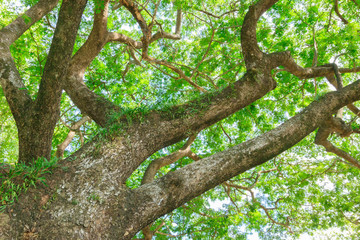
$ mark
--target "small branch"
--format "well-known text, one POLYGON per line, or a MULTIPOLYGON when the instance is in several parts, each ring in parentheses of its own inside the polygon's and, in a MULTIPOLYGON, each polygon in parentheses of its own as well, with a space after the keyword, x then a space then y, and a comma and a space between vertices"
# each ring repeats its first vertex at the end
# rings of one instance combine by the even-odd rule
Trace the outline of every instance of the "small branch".
POLYGON ((186 76, 184 72, 170 63, 166 61, 162 60, 158 60, 147 56, 147 57, 143 59, 149 62, 154 63, 155 63, 159 65, 165 66, 169 68, 173 71, 177 73, 177 74, 191 85, 197 89, 202 92, 206 92, 206 90, 192 81, 189 77, 186 76))
POLYGON ((190 77, 191 80, 192 78, 197 71, 198 71, 198 69, 202 63, 203 63, 211 48, 212 43, 214 38, 215 33, 215 29, 212 29, 212 34, 210 38, 210 41, 208 45, 207 49, 202 58, 197 64, 190 77))
POLYGON ((337 15, 341 20, 344 24, 348 24, 349 23, 341 14, 339 10, 338 1, 339 0, 334 0, 334 8, 335 12, 337 15))
MULTIPOLYGON (((75 136, 76 132, 79 131, 80 127, 86 122, 92 120, 87 116, 85 116, 71 126, 69 129, 70 130, 66 138, 62 143, 57 146, 56 157, 61 158, 64 156, 64 152, 66 148, 71 142, 75 136)), ((65 126, 69 127, 66 125, 65 125, 65 126)))
POLYGON ((192 143, 193 143, 197 136, 197 132, 189 138, 182 148, 181 148, 175 152, 167 156, 160 158, 156 159, 150 163, 150 164, 145 172, 142 180, 142 184, 145 184, 151 182, 154 178, 158 170, 163 167, 171 164, 186 156, 190 155, 192 153, 190 147, 192 143))
POLYGON ((198 9, 196 9, 196 10, 205 14, 214 18, 220 19, 221 18, 226 15, 230 14, 231 13, 237 12, 239 10, 234 9, 221 14, 222 15, 216 15, 210 12, 204 10, 198 9))
POLYGON ((328 32, 329 29, 331 24, 332 17, 332 13, 334 9, 333 7, 330 11, 329 16, 328 24, 326 28, 326 32, 328 32))
MULTIPOLYGON (((323 66, 304 68, 296 64, 295 60, 292 57, 289 51, 280 52, 268 54, 267 57, 269 60, 269 64, 272 64, 271 68, 275 68, 279 66, 284 66, 285 70, 298 77, 301 79, 306 79, 318 77, 325 77, 330 75, 334 73, 334 69, 332 64, 328 64, 323 66)), ((351 73, 360 72, 360 67, 356 67, 352 68, 339 68, 339 73, 351 73)))
POLYGON ((152 20, 148 27, 150 32, 152 31, 153 26, 155 22, 156 15, 160 4, 161 2, 161 0, 158 0, 158 1, 155 6, 154 12, 152 16, 152 20))
POLYGON ((34 42, 35 42, 36 46, 36 56, 39 64, 40 70, 40 75, 42 74, 43 70, 42 61, 40 57, 39 48, 39 46, 36 40, 32 31, 30 29, 30 35, 34 42))
MULTIPOLYGON (((255 183, 251 186, 250 187, 246 187, 235 184, 234 184, 227 182, 224 183, 225 186, 232 187, 236 189, 239 189, 244 190, 250 193, 251 198, 252 202, 258 204, 259 207, 264 210, 265 213, 269 220, 274 224, 282 226, 286 228, 291 232, 292 232, 289 221, 289 219, 288 217, 285 223, 283 223, 279 222, 274 219, 269 212, 269 211, 278 209, 278 202, 283 199, 279 199, 274 203, 275 207, 269 208, 262 205, 256 198, 254 194, 253 190, 252 190, 258 180, 260 174, 262 173, 266 173, 270 172, 275 171, 278 169, 276 168, 268 170, 258 172, 257 175, 255 183)), ((232 198, 231 201, 233 202, 232 198)))
POLYGON ((143 56, 146 56, 148 51, 148 48, 150 43, 151 33, 151 29, 149 29, 145 20, 135 3, 131 0, 120 0, 120 3, 128 9, 128 10, 133 16, 138 23, 141 29, 143 34, 142 41, 143 46, 142 47, 143 52, 143 56))
POLYGON ((223 127, 221 123, 220 122, 220 126, 223 132, 229 140, 230 142, 230 146, 232 143, 232 139, 231 138, 227 133, 223 127))
POLYGON ((346 216, 342 210, 340 210, 345 219, 351 223, 355 225, 360 225, 360 217, 359 219, 355 219, 353 220, 349 217, 346 216))
POLYGON ((45 18, 47 23, 51 29, 55 30, 55 27, 53 26, 52 25, 48 16, 49 15, 45 15, 45 18))
MULTIPOLYGON (((159 169, 163 167, 171 164, 186 156, 193 156, 193 154, 190 148, 191 144, 193 143, 196 138, 198 133, 196 133, 189 138, 182 148, 171 154, 167 156, 160 158, 156 159, 150 163, 144 174, 141 184, 143 185, 152 181, 153 181, 156 174, 159 169)), ((155 233, 150 230, 151 224, 146 227, 142 229, 142 231, 144 235, 146 240, 151 240, 154 234, 155 233)))
POLYGON ((318 62, 318 48, 316 39, 315 26, 313 28, 313 40, 314 54, 312 66, 313 67, 317 66, 318 62))
POLYGON ((349 137, 352 133, 356 133, 356 131, 353 131, 351 127, 347 125, 344 121, 339 118, 334 118, 334 117, 326 121, 322 127, 320 127, 317 133, 314 141, 316 144, 324 146, 327 152, 331 152, 344 159, 350 163, 355 167, 359 169, 360 169, 360 162, 351 156, 351 155, 344 151, 336 147, 329 141, 327 139, 330 135, 330 134, 334 132, 338 133, 341 137, 349 137))
POLYGON ((162 38, 168 39, 177 40, 181 39, 181 34, 182 16, 182 10, 180 9, 177 10, 176 26, 175 30, 175 34, 171 34, 164 31, 162 29, 153 35, 150 40, 150 44, 160 39, 164 39, 162 38))
POLYGON ((355 1, 357 0, 351 0, 353 3, 359 7, 360 5, 360 4, 355 1))

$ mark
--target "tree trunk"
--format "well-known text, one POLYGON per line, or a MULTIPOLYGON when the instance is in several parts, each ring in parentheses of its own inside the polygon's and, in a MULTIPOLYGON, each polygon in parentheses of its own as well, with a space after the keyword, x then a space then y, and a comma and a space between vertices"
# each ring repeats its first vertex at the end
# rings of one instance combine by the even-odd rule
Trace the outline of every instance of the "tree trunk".
MULTIPOLYGON (((130 239, 140 230, 159 217, 169 212, 202 193, 243 172, 267 161, 294 145, 313 131, 340 108, 349 103, 360 99, 360 80, 339 91, 327 94, 320 100, 309 105, 305 110, 278 127, 260 136, 225 151, 191 164, 152 182, 130 191, 124 184, 125 181, 141 162, 164 143, 154 143, 153 139, 159 139, 159 132, 167 133, 166 139, 176 138, 176 127, 168 120, 157 126, 159 119, 146 123, 136 123, 128 127, 124 133, 118 136, 99 137, 92 142, 87 144, 72 156, 62 162, 49 179, 48 186, 30 190, 19 198, 19 202, 2 215, 3 224, 0 228, 5 238, 12 238, 19 239, 35 235, 40 239, 130 239)), ((200 118, 196 119, 201 122, 200 118)))
MULTIPOLYGON (((311 78, 333 74, 333 67, 319 67, 303 68, 297 65, 289 52, 265 53, 260 50, 256 38, 257 20, 278 0, 260 0, 249 8, 241 29, 241 46, 247 71, 241 79, 221 90, 204 93, 198 99, 164 110, 154 110, 133 115, 126 113, 118 117, 122 109, 88 89, 83 80, 84 74, 90 63, 109 41, 118 41, 142 50, 142 60, 166 66, 193 85, 204 91, 181 71, 172 65, 149 57, 149 45, 164 35, 152 35, 152 23, 147 24, 136 4, 130 0, 120 1, 140 26, 142 33, 141 42, 137 42, 124 35, 108 32, 107 25, 109 0, 95 1, 94 22, 90 36, 73 57, 73 48, 86 0, 63 0, 59 13, 57 25, 47 59, 36 100, 29 95, 11 56, 9 46, 32 25, 57 5, 57 0, 41 1, 25 13, 30 19, 28 23, 20 17, 0 31, 0 82, 18 127, 20 151, 20 162, 28 163, 39 157, 50 157, 52 135, 59 116, 60 97, 63 88, 78 108, 89 116, 100 126, 107 126, 110 133, 100 134, 67 159, 61 161, 52 174, 48 176, 47 186, 30 189, 19 197, 18 202, 0 214, 0 239, 131 239, 135 234, 158 218, 225 181, 267 161, 293 146, 320 126, 340 108, 360 99, 360 80, 329 94, 315 101, 295 116, 276 128, 258 137, 188 165, 151 182, 146 183, 135 189, 130 189, 124 184, 134 171, 150 156, 161 149, 183 140, 225 118, 263 97, 277 86, 270 72, 280 66, 284 66, 285 70, 300 78, 311 78)), ((338 73, 360 69, 339 69, 338 73)), ((180 36, 178 24, 175 39, 180 36)))

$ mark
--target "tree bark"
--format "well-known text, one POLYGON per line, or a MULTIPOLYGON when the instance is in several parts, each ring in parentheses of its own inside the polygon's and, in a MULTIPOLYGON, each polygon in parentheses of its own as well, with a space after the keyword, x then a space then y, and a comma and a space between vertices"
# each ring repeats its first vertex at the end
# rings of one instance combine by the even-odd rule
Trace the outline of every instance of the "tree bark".
POLYGON ((88 144, 70 158, 64 161, 61 168, 57 169, 49 181, 49 187, 31 190, 20 198, 18 203, 8 211, 7 215, 1 215, 9 223, 2 227, 3 234, 5 227, 12 238, 20 238, 24 233, 24 226, 28 226, 42 239, 58 239, 58 235, 65 239, 129 239, 140 230, 159 217, 171 211, 184 203, 230 178, 267 161, 294 145, 313 131, 341 107, 360 99, 360 80, 337 92, 328 93, 321 99, 312 103, 300 113, 283 124, 267 133, 220 153, 196 162, 145 185, 133 190, 126 188, 124 182, 129 175, 138 165, 140 159, 145 159, 149 153, 154 151, 155 146, 148 143, 158 135, 159 128, 164 129, 171 137, 176 137, 176 128, 170 125, 163 124, 156 126, 153 122, 146 124, 139 123, 129 127, 126 132, 114 138, 98 139, 88 144))
MULTIPOLYGON (((28 24, 20 17, 1 31, 5 34, 2 41, 0 49, 1 56, 0 63, 2 68, 1 77, 1 83, 15 119, 18 130, 19 146, 19 162, 29 163, 40 157, 44 157, 50 160, 52 138, 55 126, 58 120, 60 113, 60 102, 62 90, 61 81, 66 74, 71 57, 75 40, 83 12, 87 2, 86 0, 79 0, 75 1, 64 1, 60 9, 58 21, 44 70, 36 100, 34 102, 27 92, 13 61, 8 48, 7 44, 11 44, 15 40, 35 22, 31 20, 28 24)), ((56 5, 57 1, 53 1, 48 4, 43 1, 41 1, 25 13, 37 20, 48 12, 56 5)))
MULTIPOLYGON (((20 30, 15 34, 8 34, 8 29, 3 30, 7 37, 0 39, 0 80, 18 127, 20 146, 20 161, 27 162, 39 157, 49 157, 53 130, 58 119, 61 92, 63 87, 76 105, 101 126, 116 126, 120 131, 99 135, 70 157, 60 162, 61 167, 55 169, 52 175, 48 177, 48 186, 30 190, 21 196, 15 205, 6 209, 6 213, 0 214, 0 239, 28 239, 35 236, 40 239, 130 239, 139 231, 158 218, 208 190, 241 173, 267 161, 293 146, 316 129, 340 108, 360 99, 360 81, 328 94, 311 104, 297 115, 276 128, 258 137, 191 164, 132 190, 126 187, 125 182, 141 163, 158 150, 187 138, 236 112, 261 98, 277 86, 271 75, 271 70, 282 65, 291 73, 302 78, 325 76, 334 73, 331 67, 302 68, 295 63, 289 52, 266 54, 261 51, 256 41, 256 24, 261 15, 277 2, 276 0, 261 0, 251 7, 244 20, 241 32, 242 48, 247 69, 246 75, 221 91, 203 93, 200 98, 165 110, 159 110, 133 116, 122 115, 115 117, 110 113, 121 112, 120 108, 90 91, 83 82, 84 71, 107 43, 121 37, 106 30, 109 0, 101 1, 105 6, 95 15, 93 29, 88 39, 76 54, 72 57, 73 46, 86 0, 63 0, 59 20, 41 82, 37 99, 33 101, 25 89, 9 51, 9 45, 34 23, 13 22, 20 30)), ((130 11, 140 26, 143 33, 142 41, 137 44, 143 51, 143 59, 149 58, 147 50, 151 41, 151 30, 132 0, 123 0, 122 4, 130 11)), ((53 0, 47 9, 43 0, 31 10, 43 16, 58 2, 53 0)), ((131 41, 123 38, 117 41, 131 41)), ((339 71, 359 71, 345 69, 339 71)))

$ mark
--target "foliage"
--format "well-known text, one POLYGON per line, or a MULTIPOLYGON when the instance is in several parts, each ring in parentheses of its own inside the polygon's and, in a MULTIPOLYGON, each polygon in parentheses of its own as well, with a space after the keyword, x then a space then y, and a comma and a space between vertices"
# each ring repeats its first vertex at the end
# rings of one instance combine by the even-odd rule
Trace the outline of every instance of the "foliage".
MULTIPOLYGON (((166 239, 170 236, 176 236, 180 239, 245 239, 256 231, 261 239, 277 239, 296 238, 305 233, 312 234, 319 230, 339 228, 339 235, 349 232, 355 235, 360 233, 360 225, 354 223, 360 216, 359 180, 360 172, 340 159, 325 153, 323 149, 312 144, 315 135, 311 135, 290 150, 265 164, 234 178, 230 182, 244 188, 230 188, 225 184, 209 191, 155 222, 153 231, 164 222, 155 239, 166 239)), ((165 1, 161 2, 156 30, 173 31, 177 8, 182 7, 184 14, 182 39, 177 41, 162 39, 150 46, 149 53, 153 58, 165 60, 175 65, 188 76, 193 76, 194 82, 209 92, 215 92, 238 80, 246 71, 241 51, 240 28, 245 14, 252 1, 195 0, 191 1, 165 1), (204 10, 218 16, 231 11, 219 18, 209 16, 204 10)), ((290 51, 300 65, 311 67, 316 53, 319 65, 336 61, 342 67, 351 67, 359 65, 360 25, 359 9, 350 1, 342 1, 341 10, 350 23, 346 26, 333 16, 333 0, 315 1, 284 0, 279 2, 259 20, 256 37, 263 52, 290 51), (315 52, 314 38, 318 47, 315 52)), ((85 82, 91 90, 122 107, 128 124, 140 120, 152 110, 168 108, 167 115, 172 115, 171 106, 182 104, 190 99, 198 99, 204 96, 182 79, 178 79, 170 69, 142 61, 140 65, 133 63, 129 49, 124 45, 109 43, 89 66, 85 74, 85 82)), ((285 121, 325 93, 333 90, 325 78, 299 79, 286 72, 280 71, 273 74, 278 84, 277 88, 258 101, 218 123, 202 131, 192 145, 193 151, 203 158, 226 149, 267 132, 285 121)), ((17 40, 10 48, 27 89, 35 99, 57 19, 57 9, 55 9, 17 40)), ((31 167, 20 164, 6 168, 0 177, 0 210, 17 200, 19 195, 30 187, 46 181, 44 177, 56 164, 56 160, 37 159, 31 167)), ((0 159, 6 166, 17 158, 17 131, 4 95, 0 91, 0 159)), ((121 8, 111 11, 108 21, 108 30, 123 33, 135 39, 140 39, 141 33, 130 13, 121 8)), ((99 134, 117 133, 125 126, 121 123, 110 129, 102 129, 94 123, 86 123, 65 152, 65 158, 82 146, 81 138, 88 140, 99 134)), ((103 7, 103 0, 91 1, 84 14, 74 51, 75 53, 85 41, 91 30, 93 11, 99 12, 103 7)), ((131 188, 139 187, 144 172, 151 161, 169 154, 181 148, 184 141, 161 150, 145 161, 125 184, 131 188)), ((61 102, 61 118, 68 126, 82 118, 82 113, 64 93, 61 102)), ((0 2, 0 27, 6 26, 22 9, 17 5, 0 2)), ((332 141, 354 156, 359 157, 359 137, 355 136, 350 140, 332 136, 332 141)), ((58 145, 67 137, 69 129, 60 121, 55 130, 53 141, 53 155, 58 145)), ((193 162, 190 158, 186 157, 159 170, 156 177, 160 177, 193 162)), ((356 126, 360 125, 359 119, 346 110, 343 117, 356 126)), ((359 75, 343 75, 344 85, 351 84, 359 75)), ((148 9, 153 12, 155 5, 151 0, 148 9)), ((89 200, 100 201, 97 195, 92 195, 89 200)), ((23 1, 28 7, 36 1, 23 1)), ((148 1, 137 1, 142 4, 148 1)), ((146 15, 148 21, 152 18, 146 15)))
POLYGON ((51 174, 51 170, 57 166, 58 159, 54 158, 50 160, 39 158, 30 165, 26 165, 23 163, 18 163, 14 165, 6 164, 0 164, 0 212, 4 210, 6 206, 14 204, 17 200, 20 195, 25 192, 32 187, 36 188, 40 184, 46 185, 46 180, 45 176, 48 174, 51 174))

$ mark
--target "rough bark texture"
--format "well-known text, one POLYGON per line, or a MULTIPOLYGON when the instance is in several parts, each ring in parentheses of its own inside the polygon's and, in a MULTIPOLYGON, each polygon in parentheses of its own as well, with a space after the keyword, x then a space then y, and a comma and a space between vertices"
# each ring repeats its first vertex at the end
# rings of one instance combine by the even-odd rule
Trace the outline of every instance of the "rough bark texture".
MULTIPOLYGON (((360 81, 355 82, 314 102, 297 115, 276 128, 256 138, 189 165, 152 182, 145 181, 143 186, 133 190, 128 189, 124 183, 140 164, 158 150, 191 136, 234 113, 261 98, 277 86, 271 75, 271 70, 282 65, 289 72, 301 78, 307 78, 332 75, 335 70, 331 67, 302 68, 295 63, 289 52, 266 54, 261 51, 256 41, 256 24, 261 15, 277 2, 276 0, 261 0, 251 7, 244 20, 241 32, 242 49, 247 69, 245 75, 233 84, 219 91, 203 93, 200 98, 167 110, 151 111, 145 115, 111 117, 111 113, 120 111, 119 107, 95 94, 87 88, 83 81, 84 71, 107 42, 116 41, 141 49, 144 60, 156 62, 165 66, 167 63, 153 59, 146 54, 150 43, 161 38, 159 34, 151 35, 151 24, 147 25, 135 3, 130 0, 120 1, 140 25, 143 35, 140 43, 120 34, 109 33, 106 28, 109 1, 99 1, 105 5, 99 12, 95 12, 92 32, 86 42, 75 55, 71 57, 75 38, 86 0, 63 0, 58 23, 45 69, 37 99, 33 102, 25 89, 9 50, 9 45, 34 23, 54 7, 58 1, 50 1, 48 6, 41 1, 27 12, 38 16, 30 23, 22 23, 20 19, 13 22, 15 33, 11 33, 11 27, 1 30, 5 37, 0 37, 0 81, 19 129, 20 151, 20 160, 25 162, 33 158, 49 156, 53 131, 59 116, 59 102, 62 89, 66 91, 76 105, 100 125, 119 124, 122 130, 106 135, 100 135, 67 159, 60 162, 61 166, 48 178, 48 186, 30 190, 21 196, 17 204, 0 214, 0 239, 28 239, 35 236, 39 239, 130 239, 139 231, 158 218, 208 190, 243 172, 267 161, 293 146, 317 128, 341 107, 349 105, 360 99, 360 81), (131 124, 126 120, 132 118, 131 124)), ((175 35, 164 34, 163 38, 179 38, 181 25, 178 21, 175 35)), ((339 72, 354 72, 360 69, 339 69, 339 72)), ((181 22, 181 10, 176 17, 181 22)))
MULTIPOLYGON (((63 168, 56 171, 50 178, 49 188, 35 189, 23 196, 15 206, 11 209, 8 235, 18 238, 23 234, 25 224, 36 232, 40 239, 56 239, 61 235, 65 239, 130 239, 133 235, 155 219, 183 204, 194 197, 236 175, 265 162, 289 148, 313 131, 338 109, 350 102, 359 100, 360 80, 337 92, 329 93, 317 102, 313 103, 302 112, 270 132, 220 153, 196 162, 134 190, 127 189, 123 184, 126 179, 137 166, 137 161, 142 162, 150 153, 145 149, 155 149, 161 146, 148 146, 149 139, 159 135, 154 129, 148 128, 156 123, 138 124, 131 126, 123 135, 110 139, 98 139, 91 143, 87 144, 84 148, 62 163, 63 168), (144 132, 144 127, 149 130, 144 132)), ((171 124, 161 124, 166 133, 173 133, 171 124)), ((172 139, 177 137, 170 134, 172 139)))
POLYGON ((52 138, 55 126, 59 118, 60 112, 60 102, 62 89, 61 84, 61 80, 65 75, 71 56, 82 14, 87 2, 86 0, 79 0, 75 1, 64 1, 59 13, 59 18, 48 57, 43 73, 37 98, 23 114, 21 121, 17 121, 19 140, 19 161, 25 162, 29 162, 40 157, 44 157, 50 159, 52 138))
MULTIPOLYGON (((12 58, 7 44, 11 44, 15 40, 35 22, 25 23, 23 19, 19 18, 2 30, 4 32, 6 41, 2 41, 0 48, 1 82, 3 88, 16 122, 18 130, 19 146, 19 161, 28 163, 40 157, 50 158, 52 137, 54 129, 59 117, 60 109, 60 101, 62 89, 61 84, 61 80, 65 75, 71 56, 82 14, 87 2, 86 0, 81 0, 77 1, 64 1, 59 13, 59 18, 46 64, 44 70, 36 100, 33 102, 27 92, 12 58)), ((25 13, 37 20, 47 13, 56 5, 57 1, 53 1, 48 4, 43 1, 41 1, 25 13)))

